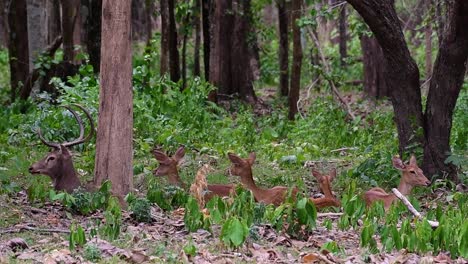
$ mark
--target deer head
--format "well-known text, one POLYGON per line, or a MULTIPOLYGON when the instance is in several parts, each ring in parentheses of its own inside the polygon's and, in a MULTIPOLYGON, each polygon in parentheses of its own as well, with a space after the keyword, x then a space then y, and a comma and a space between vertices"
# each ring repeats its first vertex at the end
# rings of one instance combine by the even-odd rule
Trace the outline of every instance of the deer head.
POLYGON ((185 184, 181 180, 179 176, 178 169, 179 162, 181 161, 185 154, 185 150, 184 147, 179 147, 179 148, 174 155, 170 157, 161 151, 157 150, 153 150, 153 154, 157 160, 158 160, 159 164, 158 168, 154 170, 153 175, 158 176, 167 176, 170 183, 178 186, 185 187, 185 184))
POLYGON ((331 185, 332 181, 336 178, 336 169, 332 169, 329 173, 328 175, 322 174, 318 171, 314 169, 312 171, 312 175, 316 178, 320 188, 324 194, 324 195, 328 197, 332 197, 333 195, 331 191, 331 185))
POLYGON ((58 143, 45 141, 40 129, 37 130, 38 135, 42 143, 52 148, 50 152, 42 159, 31 165, 28 171, 32 174, 41 174, 49 176, 52 179, 55 190, 64 190, 68 192, 72 192, 75 189, 80 186, 80 182, 76 174, 73 163, 71 153, 68 149, 75 145, 80 144, 88 140, 92 137, 94 130, 94 126, 92 118, 88 111, 78 104, 72 104, 81 109, 86 115, 90 123, 90 134, 84 139, 84 128, 82 120, 78 114, 69 106, 62 106, 72 113, 80 127, 80 134, 78 138, 70 142, 58 143))
POLYGON ((431 183, 426 177, 422 171, 417 164, 417 161, 414 155, 412 155, 408 165, 405 165, 399 157, 400 156, 393 156, 392 161, 394 167, 402 172, 402 177, 399 186, 403 188, 399 191, 406 195, 410 193, 405 192, 408 188, 409 192, 413 186, 429 186, 431 183))

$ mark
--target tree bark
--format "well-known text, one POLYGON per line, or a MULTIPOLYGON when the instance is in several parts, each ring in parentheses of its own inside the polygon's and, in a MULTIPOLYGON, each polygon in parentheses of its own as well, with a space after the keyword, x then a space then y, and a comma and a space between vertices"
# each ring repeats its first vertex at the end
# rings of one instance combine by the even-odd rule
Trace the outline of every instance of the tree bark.
POLYGON ((456 167, 452 164, 446 164, 445 161, 451 152, 450 145, 450 137, 453 113, 466 71, 468 55, 468 2, 464 0, 452 0, 446 2, 447 8, 447 22, 434 67, 427 100, 427 106, 425 112, 424 125, 427 143, 424 153, 423 169, 426 174, 432 175, 437 174, 441 176, 449 175, 452 180, 458 180, 457 176, 456 167))
MULTIPOLYGON (((432 67, 432 24, 430 21, 426 26, 424 32, 425 30, 425 70, 426 80, 427 80, 431 77, 432 67)), ((429 7, 431 4, 432 0, 426 0, 426 5, 429 7)))
POLYGON ((29 66, 30 70, 34 69, 34 63, 41 52, 46 48, 47 44, 47 33, 46 4, 44 0, 27 0, 27 18, 22 18, 22 23, 26 23, 28 27, 28 33, 29 55, 29 66))
POLYGON ((72 62, 74 56, 73 47, 74 43, 73 40, 75 13, 75 7, 73 3, 75 1, 65 0, 61 0, 62 20, 62 31, 63 43, 64 61, 72 62))
POLYGON ((376 38, 364 35, 360 38, 363 57, 364 88, 364 92, 369 96, 375 98, 380 98, 390 96, 390 92, 389 88, 387 84, 386 69, 385 70, 386 65, 384 55, 382 50, 376 38))
POLYGON ((298 113, 297 102, 299 98, 300 84, 302 62, 302 58, 301 31, 299 27, 296 22, 300 18, 301 14, 301 0, 293 0, 291 9, 292 13, 291 19, 293 32, 293 59, 291 77, 291 83, 288 97, 289 111, 288 117, 290 120, 294 120, 296 114, 298 113))
POLYGON ((27 18, 27 7, 26 0, 16 0, 11 2, 8 11, 9 37, 9 42, 8 49, 9 53, 10 75, 10 79, 11 91, 10 95, 12 103, 16 98, 19 87, 19 82, 25 83, 26 80, 29 74, 29 55, 28 32, 27 22, 26 24, 23 19, 27 18))
POLYGON ((178 82, 181 78, 180 67, 179 56, 177 36, 177 31, 175 17, 174 13, 175 11, 175 5, 174 0, 168 0, 169 18, 169 67, 171 80, 174 82, 178 82))
POLYGON ((101 63, 99 109, 99 118, 96 147, 95 175, 94 182, 97 187, 108 178, 112 183, 112 191, 114 195, 122 197, 132 190, 133 186, 132 147, 133 125, 132 88, 132 60, 131 37, 131 2, 126 0, 104 0, 102 7, 102 36, 101 63))
POLYGON ((288 26, 289 22, 288 21, 288 9, 285 0, 281 0, 277 2, 278 12, 279 36, 279 55, 280 77, 280 96, 288 96, 289 90, 289 47, 288 26))
POLYGON ((399 20, 395 10, 393 1, 385 0, 347 0, 357 11, 363 18, 377 39, 382 49, 387 67, 386 66, 387 83, 391 92, 391 99, 395 114, 395 120, 398 132, 400 154, 402 157, 404 152, 413 152, 423 147, 424 143, 423 122, 421 99, 421 94, 419 86, 419 70, 415 62, 411 56, 405 41, 399 20))
POLYGON ((347 57, 347 18, 346 5, 342 5, 339 18, 339 42, 340 60, 341 66, 345 66, 346 65, 346 61, 345 60, 347 57))
POLYGON ((200 1, 203 1, 201 0, 195 0, 195 4, 194 11, 193 20, 195 37, 194 52, 194 56, 193 75, 195 76, 199 76, 201 75, 200 64, 200 49, 201 45, 200 30, 200 26, 201 16, 200 18, 201 10, 201 5, 200 1))
POLYGON ((201 0, 202 2, 202 18, 203 40, 203 52, 204 68, 205 80, 210 80, 210 48, 211 44, 210 25, 210 17, 212 6, 212 1, 210 0, 201 0))
POLYGON ((100 73, 101 47, 101 28, 102 0, 82 0, 83 5, 88 9, 88 15, 85 20, 86 41, 86 45, 87 51, 89 55, 90 63, 93 67, 95 73, 100 73))
POLYGON ((160 3, 161 25, 161 35, 160 68, 160 73, 162 77, 165 74, 169 71, 169 15, 168 0, 161 0, 160 3))
POLYGON ((149 47, 151 43, 152 33, 152 23, 153 5, 153 0, 145 0, 145 10, 146 28, 146 46, 149 47))
POLYGON ((46 4, 47 16, 46 15, 47 23, 47 41, 49 44, 53 42, 57 37, 61 35, 60 16, 60 5, 59 0, 47 0, 46 4))

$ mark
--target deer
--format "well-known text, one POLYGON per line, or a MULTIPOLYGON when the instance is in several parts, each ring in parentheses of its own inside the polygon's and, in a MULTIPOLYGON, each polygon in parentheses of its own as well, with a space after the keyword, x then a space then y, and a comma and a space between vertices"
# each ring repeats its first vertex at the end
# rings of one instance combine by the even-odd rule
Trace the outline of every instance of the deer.
MULTIPOLYGON (((392 164, 396 169, 401 171, 402 176, 399 184, 398 189, 404 196, 408 196, 411 192, 414 187, 419 186, 429 186, 431 183, 426 177, 421 169, 417 166, 417 161, 414 155, 411 155, 408 165, 405 165, 398 155, 397 155, 392 158, 392 164)), ((381 188, 375 187, 364 193, 364 198, 367 205, 368 206, 377 201, 383 201, 385 209, 387 212, 393 202, 398 199, 393 193, 390 194, 381 188)))
POLYGON ((84 138, 85 131, 82 119, 80 117, 70 106, 62 106, 72 113, 80 128, 80 133, 78 138, 72 141, 60 143, 52 142, 48 142, 43 136, 40 127, 37 131, 40 141, 45 145, 51 147, 51 149, 47 155, 30 166, 29 171, 32 174, 42 174, 50 177, 53 183, 54 189, 58 191, 65 191, 70 193, 82 185, 78 177, 75 169, 73 163, 71 151, 68 149, 71 147, 86 142, 92 138, 94 131, 94 125, 93 120, 89 112, 83 107, 77 104, 72 104, 83 111, 90 123, 90 133, 84 138))
MULTIPOLYGON (((159 177, 163 176, 167 176, 170 184, 178 186, 185 189, 186 185, 180 178, 178 170, 178 166, 180 162, 185 155, 185 148, 182 146, 177 149, 177 150, 173 156, 171 157, 159 150, 153 150, 153 154, 158 161, 160 165, 153 171, 153 175, 159 177)), ((209 200, 215 196, 224 197, 230 196, 230 195, 234 188, 234 185, 226 184, 208 184, 207 187, 207 191, 204 197, 205 201, 209 200)))
MULTIPOLYGON (((241 178, 241 182, 244 187, 252 191, 253 194, 256 201, 267 204, 272 204, 277 206, 284 202, 289 191, 289 188, 284 186, 278 186, 268 189, 263 189, 257 186, 252 175, 252 166, 254 163, 257 155, 253 152, 250 153, 248 158, 242 158, 232 153, 228 153, 228 156, 232 164, 228 169, 228 173, 233 176, 238 176, 241 178)), ((325 197, 317 198, 310 198, 317 208, 323 208, 329 206, 340 206, 340 202, 335 198, 331 191, 330 186, 331 181, 336 177, 336 170, 334 175, 323 175, 316 171, 312 173, 317 179, 323 191, 324 191, 325 197)), ((291 190, 292 197, 296 197, 298 190, 295 186, 291 190)))

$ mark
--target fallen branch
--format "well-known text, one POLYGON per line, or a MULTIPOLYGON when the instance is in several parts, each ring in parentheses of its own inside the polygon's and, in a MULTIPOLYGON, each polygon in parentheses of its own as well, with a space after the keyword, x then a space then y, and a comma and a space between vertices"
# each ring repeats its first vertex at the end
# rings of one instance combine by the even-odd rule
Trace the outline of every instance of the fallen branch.
POLYGON ((336 217, 341 216, 345 213, 317 213, 317 217, 336 217))
MULTIPOLYGON (((400 193, 397 188, 392 188, 392 190, 396 197, 399 198, 412 214, 418 218, 422 218, 422 216, 412 205, 405 196, 400 193)), ((439 222, 435 221, 427 220, 430 225, 434 228, 435 228, 439 226, 439 222)))

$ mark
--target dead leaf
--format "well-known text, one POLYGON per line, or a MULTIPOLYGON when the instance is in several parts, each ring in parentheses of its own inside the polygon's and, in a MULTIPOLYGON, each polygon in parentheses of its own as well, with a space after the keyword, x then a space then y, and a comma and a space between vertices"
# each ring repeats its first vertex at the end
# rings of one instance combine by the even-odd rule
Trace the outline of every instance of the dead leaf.
POLYGON ((143 250, 132 250, 131 254, 130 259, 131 262, 139 264, 149 260, 149 258, 148 256, 144 254, 143 250))
POLYGON ((11 248, 15 253, 17 249, 22 250, 28 248, 29 248, 25 240, 21 238, 12 238, 7 242, 7 246, 11 248))
POLYGON ((308 254, 302 257, 302 262, 305 263, 312 263, 316 262, 320 260, 319 256, 315 253, 312 253, 308 254))
POLYGON ((439 253, 439 255, 438 255, 433 259, 435 263, 452 263, 452 262, 451 258, 447 255, 443 253, 439 253))

